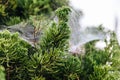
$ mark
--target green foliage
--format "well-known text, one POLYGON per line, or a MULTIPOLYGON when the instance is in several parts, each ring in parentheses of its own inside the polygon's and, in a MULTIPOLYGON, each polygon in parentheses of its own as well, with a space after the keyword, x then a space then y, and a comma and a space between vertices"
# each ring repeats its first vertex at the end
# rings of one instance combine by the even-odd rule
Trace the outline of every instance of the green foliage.
POLYGON ((100 66, 94 66, 93 70, 95 71, 90 75, 89 80, 103 80, 106 76, 108 73, 108 71, 109 67, 107 66, 102 66, 104 65, 100 66))
POLYGON ((4 3, 2 3, 0 4, 1 8, 0 6, 0 11, 3 11, 1 12, 0 13, 0 24, 6 24, 7 20, 9 20, 10 17, 17 16, 16 13, 17 4, 16 0, 5 0, 4 3))
POLYGON ((45 32, 41 39, 40 45, 43 51, 48 51, 48 53, 50 49, 51 49, 55 50, 53 49, 58 48, 63 51, 67 49, 68 45, 68 41, 70 34, 70 30, 68 24, 67 26, 67 21, 65 21, 64 22, 63 17, 65 17, 64 19, 68 20, 68 14, 70 11, 71 10, 67 7, 61 7, 63 8, 58 8, 60 9, 56 10, 58 18, 59 18, 59 23, 58 24, 54 22, 52 24, 47 30, 46 32, 45 30, 45 32), (65 10, 65 13, 64 14, 60 12, 64 12, 65 10), (65 16, 66 14, 66 17, 65 16))
POLYGON ((5 11, 5 6, 4 5, 0 5, 0 16, 6 16, 5 11))
MULTIPOLYGON (((43 76, 44 77, 49 79, 51 73, 52 75, 53 73, 57 72, 52 69, 55 65, 56 60, 58 57, 58 56, 57 56, 59 52, 57 50, 53 52, 50 52, 50 54, 47 53, 45 54, 40 53, 42 52, 36 53, 33 55, 32 54, 28 63, 26 64, 28 64, 27 66, 28 68, 27 67, 29 74, 30 78, 39 77, 43 76)), ((59 57, 60 58, 60 55, 59 57)))
POLYGON ((65 53, 67 49, 66 47, 68 44, 69 35, 70 31, 68 25, 67 27, 67 22, 63 22, 61 19, 58 24, 56 23, 52 23, 52 24, 45 32, 43 36, 44 37, 41 37, 40 47, 40 51, 30 56, 30 60, 25 64, 27 64, 26 68, 27 67, 28 74, 27 78, 30 79, 38 78, 38 79, 42 77, 43 79, 48 80, 72 80, 79 79, 79 75, 81 71, 81 62, 80 58, 72 56, 73 55, 68 55, 65 53))
MULTIPOLYGON (((44 33, 48 33, 42 37, 43 43, 41 42, 40 46, 40 50, 37 52, 30 55, 28 55, 28 49, 31 48, 30 45, 25 42, 19 38, 17 33, 15 34, 11 34, 10 32, 6 31, 1 32, 0 35, 0 64, 4 66, 6 71, 6 79, 9 80, 9 79, 12 80, 27 80, 25 79, 34 80, 39 80, 44 79, 42 80, 49 79, 57 79, 59 78, 60 80, 63 79, 72 79, 72 75, 75 79, 77 75, 76 67, 75 70, 76 71, 72 70, 70 73, 72 74, 64 75, 71 69, 72 69, 73 64, 76 61, 78 61, 76 57, 76 59, 68 59, 66 58, 65 62, 64 59, 65 59, 63 55, 65 50, 66 50, 66 45, 68 45, 69 34, 70 32, 69 28, 67 24, 67 22, 65 22, 62 20, 57 24, 58 23, 53 23, 51 27, 49 27, 47 31, 44 33), (70 65, 69 69, 63 69, 64 71, 65 72, 63 77, 65 77, 66 78, 56 77, 56 75, 62 74, 61 70, 59 71, 58 72, 58 67, 65 68, 67 68, 62 65, 68 66, 66 65, 68 64, 70 65), (72 62, 72 63, 69 63, 69 60, 73 61, 72 62), (50 45, 47 44, 50 42, 50 45), (44 42, 46 39, 46 43, 44 42), (72 71, 73 71, 75 72, 73 73, 72 71), (51 43, 52 41, 52 45, 51 43), (63 63, 64 62, 66 63, 63 63)), ((39 29, 40 25, 37 23, 32 24, 38 29, 39 29)), ((77 68, 78 70, 78 67, 77 68)))
POLYGON ((12 34, 8 31, 6 30, 7 31, 0 32, 0 64, 4 66, 6 71, 6 78, 7 80, 11 79, 13 80, 18 79, 24 75, 21 75, 25 73, 23 73, 24 71, 24 61, 27 59, 28 55, 28 49, 30 46, 28 43, 22 40, 18 37, 18 33, 12 34))
POLYGON ((45 80, 45 77, 44 79, 41 75, 41 77, 37 77, 30 79, 33 80, 45 80))
POLYGON ((44 34, 42 38, 40 39, 42 39, 40 43, 42 50, 48 51, 48 53, 50 49, 58 48, 62 50, 66 50, 67 46, 68 47, 67 43, 68 45, 69 32, 70 34, 69 28, 66 23, 62 23, 62 22, 58 25, 55 23, 54 22, 50 28, 48 28, 48 29, 44 34))
POLYGON ((60 8, 56 10, 56 14, 58 17, 60 22, 61 20, 67 22, 68 20, 68 15, 70 11, 71 11, 69 7, 64 6, 63 8, 60 8))
POLYGON ((116 36, 114 32, 110 32, 111 37, 110 42, 109 44, 105 39, 105 41, 107 46, 106 46, 104 50, 97 50, 94 46, 94 45, 96 41, 93 41, 86 44, 86 55, 83 57, 82 62, 83 67, 82 70, 83 72, 81 74, 81 79, 84 80, 84 79, 87 80, 116 80, 120 79, 120 76, 117 76, 120 74, 119 69, 120 62, 119 64, 120 59, 119 61, 120 53, 119 55, 120 51, 116 36), (114 75, 111 75, 112 74, 114 75))
POLYGON ((79 57, 75 57, 70 55, 71 56, 66 55, 66 58, 62 59, 64 60, 59 60, 59 63, 57 63, 56 67, 53 69, 59 71, 55 74, 54 75, 55 80, 78 80, 80 77, 79 76, 81 72, 81 59, 79 57), (59 77, 58 78, 55 76, 59 75, 59 77))
POLYGON ((62 2, 58 0, 17 0, 18 4, 17 4, 19 9, 23 11, 22 14, 23 12, 25 16, 30 15, 43 13, 46 14, 50 13, 50 11, 53 11, 59 7, 63 6, 64 4, 65 6, 66 0, 62 1, 62 2))
POLYGON ((6 20, 6 25, 12 25, 20 23, 21 21, 20 17, 10 17, 10 19, 8 20, 6 20))
MULTIPOLYGON (((7 16, 7 15, 10 15, 12 14, 15 13, 15 10, 17 6, 16 0, 5 0, 5 2, 0 4, 1 7, 0 8, 1 11, 4 13, 2 16, 5 16, 5 14, 8 14, 6 15, 7 16), (10 11, 12 11, 10 12, 10 11)), ((1 14, 0 14, 1 15, 1 14)))
MULTIPOLYGON (((41 37, 39 45, 41 47, 36 47, 34 44, 34 48, 29 44, 21 39, 19 37, 18 33, 13 34, 6 30, 7 31, 0 32, 0 63, 3 67, 0 66, 0 79, 7 80, 119 80, 120 78, 120 53, 120 48, 116 39, 116 36, 114 32, 110 32, 111 36, 110 43, 108 43, 106 39, 105 41, 107 46, 106 46, 104 50, 99 50, 94 47, 95 43, 99 40, 92 41, 85 44, 86 51, 84 56, 75 56, 68 54, 69 40, 68 42, 70 35, 70 30, 68 24, 67 25, 69 12, 71 11, 70 8, 64 6, 56 10, 55 12, 57 16, 59 21, 55 23, 55 22, 51 23, 51 25, 46 25, 48 24, 42 20, 48 20, 44 19, 44 15, 40 15, 40 14, 45 13, 49 13, 49 12, 54 10, 58 7, 63 5, 65 4, 58 0, 8 0, 8 3, 4 3, 0 5, 0 16, 2 16, 0 19, 1 21, 5 20, 8 22, 4 22, 8 25, 11 25, 19 23, 23 18, 29 18, 29 21, 33 23, 32 24, 34 27, 34 38, 36 38, 36 34, 45 26, 44 32, 42 36, 41 37), (31 50, 35 48, 36 52, 31 50), (6 75, 4 73, 5 71, 6 75), (17 12, 20 11, 19 13, 17 12)), ((99 29, 100 31, 104 31, 100 24, 99 29)), ((61 1, 64 2, 64 0, 61 1)))
MULTIPOLYGON (((59 7, 60 7, 67 4, 66 2, 68 1, 64 0, 62 2, 58 0, 8 0, 4 3, 0 4, 0 24, 3 24, 10 25, 5 23, 7 22, 8 23, 10 22, 7 20, 12 20, 10 19, 14 20, 14 21, 16 20, 11 18, 13 18, 18 17, 16 18, 20 18, 20 22, 24 20, 24 19, 28 19, 30 15, 38 15, 45 14, 50 15, 52 11, 53 11, 59 7)), ((17 23, 13 23, 15 24, 17 23)), ((13 25, 12 23, 11 25, 13 25)))
POLYGON ((5 73, 4 72, 5 70, 3 66, 0 66, 0 80, 5 80, 5 73))
POLYGON ((81 63, 80 58, 72 56, 73 55, 66 55, 65 53, 58 49, 53 50, 55 51, 51 50, 50 51, 48 55, 48 53, 44 53, 44 55, 40 50, 39 53, 35 53, 35 54, 30 56, 30 60, 28 61, 27 66, 26 65, 28 71, 28 75, 27 77, 28 79, 39 78, 37 79, 41 78, 47 80, 72 80, 79 79, 79 75, 81 71, 81 63))
POLYGON ((36 13, 36 15, 42 12, 49 12, 50 11, 49 0, 17 0, 18 2, 17 6, 18 4, 18 9, 20 9, 21 10, 21 14, 25 17, 29 16, 30 15, 35 15, 36 13))
POLYGON ((58 8, 63 6, 68 5, 68 0, 51 0, 49 1, 50 3, 50 7, 53 9, 51 10, 56 10, 58 8))

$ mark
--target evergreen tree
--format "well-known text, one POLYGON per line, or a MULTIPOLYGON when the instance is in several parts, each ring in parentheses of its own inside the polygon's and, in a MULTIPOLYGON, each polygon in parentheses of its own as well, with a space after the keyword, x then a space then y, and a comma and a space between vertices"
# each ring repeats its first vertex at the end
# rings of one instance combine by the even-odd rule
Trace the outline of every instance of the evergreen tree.
POLYGON ((70 11, 71 10, 67 7, 63 7, 56 10, 56 15, 57 15, 59 20, 58 23, 53 22, 50 27, 46 30, 40 41, 40 45, 43 51, 48 51, 49 53, 50 49, 51 49, 55 50, 53 49, 58 48, 62 51, 66 50, 68 47, 68 40, 70 36, 70 30, 68 24, 67 25, 68 19, 68 15, 70 11))
POLYGON ((25 62, 28 58, 28 50, 31 46, 26 42, 18 37, 18 33, 12 34, 8 31, 6 30, 7 31, 0 32, 0 65, 3 65, 5 69, 6 77, 7 80, 14 80, 18 79, 24 75, 26 74, 24 74, 25 72, 24 73, 25 68, 25 64, 24 64, 25 62))
MULTIPOLYGON (((120 79, 119 73, 120 75, 120 53, 120 48, 117 41, 116 36, 114 32, 110 32, 111 36, 110 43, 108 43, 106 39, 105 41, 107 46, 106 46, 104 50, 100 50, 96 49, 94 45, 98 41, 96 40, 92 41, 85 44, 85 50, 86 48, 85 54, 84 56, 78 55, 80 56, 76 56, 70 55, 68 51, 69 47, 70 29, 68 25, 68 21, 69 17, 68 16, 71 11, 72 10, 68 7, 64 6, 65 7, 58 8, 55 12, 56 15, 58 19, 58 22, 53 21, 50 25, 45 25, 48 27, 43 31, 43 35, 39 38, 41 38, 38 46, 34 48, 29 44, 23 40, 19 37, 18 33, 13 34, 6 30, 1 32, 0 33, 0 63, 3 67, 0 66, 0 80, 5 80, 4 78, 6 77, 6 80, 118 80, 120 79), (32 50, 35 49, 35 51, 32 50)), ((21 6, 25 8, 26 9, 28 9, 29 13, 25 13, 24 16, 27 16, 27 14, 36 14, 39 13, 38 6, 35 5, 39 5, 41 10, 39 11, 41 12, 47 9, 48 11, 48 6, 51 6, 54 11, 57 7, 51 3, 49 5, 49 0, 41 1, 37 3, 38 0, 27 0, 21 0, 19 7, 21 6), (30 10, 32 6, 35 9, 36 13, 31 13, 35 11, 34 10, 30 10), (30 8, 29 4, 32 2, 35 3, 30 5, 32 5, 30 8), (25 1, 27 3, 22 3, 25 1)), ((6 15, 8 15, 4 13, 5 7, 0 5, 1 12, 0 16, 6 15)), ((13 9, 13 11, 18 7, 16 6, 9 6, 9 8, 13 9)), ((54 2, 54 0, 50 0, 57 4, 59 1, 54 2)), ((39 25, 38 26, 37 25, 35 29, 39 29, 39 25)), ((33 23, 33 25, 39 24, 40 23, 33 23)), ((12 1, 14 1, 15 0, 11 0, 11 4, 13 5, 12 1)), ((56 5, 58 6, 62 6, 61 3, 60 5, 56 5)), ((104 30, 101 27, 100 30, 104 30)))
POLYGON ((94 46, 96 41, 92 41, 86 44, 86 54, 82 59, 82 72, 80 76, 81 76, 81 80, 119 80, 120 78, 119 74, 120 74, 119 70, 119 66, 118 65, 120 64, 119 61, 120 54, 119 54, 120 52, 118 42, 116 36, 114 32, 110 32, 111 37, 109 45, 106 39, 105 41, 107 46, 106 46, 104 50, 97 50, 94 46))

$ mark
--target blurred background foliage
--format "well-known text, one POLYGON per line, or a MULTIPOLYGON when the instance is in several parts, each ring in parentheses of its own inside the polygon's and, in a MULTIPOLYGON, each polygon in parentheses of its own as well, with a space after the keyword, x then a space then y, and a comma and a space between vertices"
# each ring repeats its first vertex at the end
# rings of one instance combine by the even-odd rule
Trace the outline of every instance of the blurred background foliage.
MULTIPOLYGON (((15 24, 18 23, 25 19, 28 19, 30 15, 35 15, 46 14, 44 15, 48 16, 53 12, 51 11, 55 11, 58 7, 61 7, 68 4, 68 1, 66 0, 0 0, 0 24, 2 24, 11 25, 6 23, 7 22, 8 22, 12 20, 13 21, 17 20, 15 23, 15 24)), ((13 25, 14 25, 14 24, 10 24, 13 25)))

